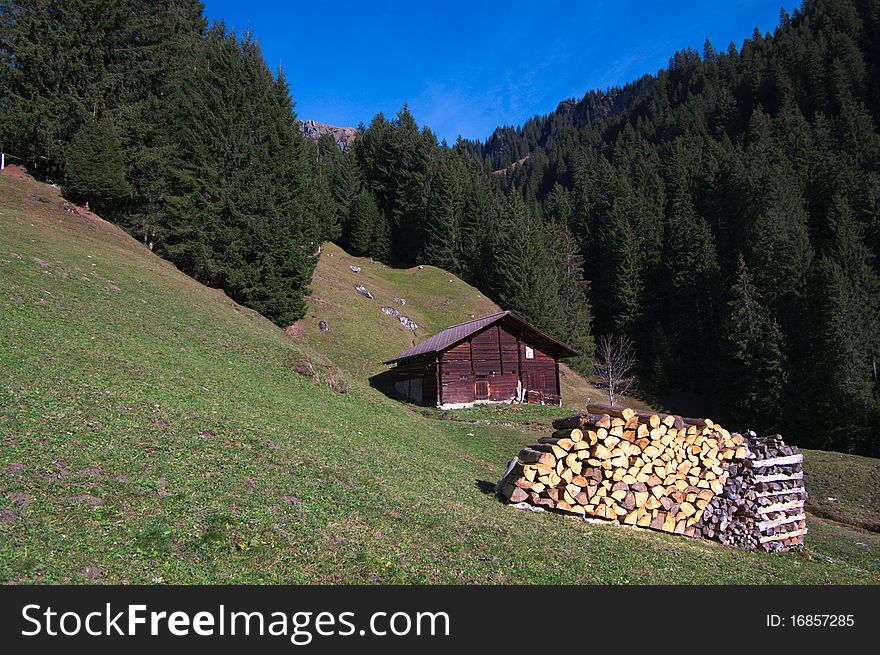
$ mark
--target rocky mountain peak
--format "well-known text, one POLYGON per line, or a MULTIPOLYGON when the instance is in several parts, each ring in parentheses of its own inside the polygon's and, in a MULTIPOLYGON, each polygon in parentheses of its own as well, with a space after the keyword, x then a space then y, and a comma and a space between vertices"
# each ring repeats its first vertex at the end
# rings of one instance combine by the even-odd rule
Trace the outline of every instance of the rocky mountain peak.
POLYGON ((326 134, 332 135, 337 146, 342 151, 346 151, 357 134, 357 129, 349 127, 337 127, 311 120, 300 121, 300 128, 303 134, 308 138, 316 141, 326 134))

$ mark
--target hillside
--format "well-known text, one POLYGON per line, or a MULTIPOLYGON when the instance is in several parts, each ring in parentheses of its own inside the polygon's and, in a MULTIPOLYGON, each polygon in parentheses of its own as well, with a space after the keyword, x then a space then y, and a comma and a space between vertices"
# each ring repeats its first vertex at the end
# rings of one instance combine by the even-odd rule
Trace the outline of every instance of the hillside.
MULTIPOLYGON (((418 266, 406 269, 396 269, 370 259, 351 256, 335 244, 325 242, 313 279, 308 315, 290 330, 298 341, 325 354, 335 363, 364 381, 389 369, 382 362, 429 336, 449 326, 500 311, 499 307, 477 289, 444 270, 431 266, 418 266), (416 323, 417 329, 412 331, 403 326, 399 318, 382 312, 383 307, 395 310, 416 323), (356 291, 356 285, 362 285, 374 298, 369 299, 356 291), (323 333, 318 325, 326 321, 328 331, 323 333)), ((564 404, 581 408, 588 397, 595 402, 605 398, 603 393, 563 364, 560 373, 564 404)), ((645 407, 639 401, 627 397, 626 401, 634 406, 645 407)))
MULTIPOLYGON (((260 583, 873 583, 880 572, 880 536, 825 520, 813 519, 807 551, 776 556, 755 554, 648 532, 575 521, 558 515, 522 513, 495 501, 489 491, 509 456, 532 438, 518 430, 456 421, 431 420, 379 395, 362 381, 364 373, 348 375, 348 393, 337 393, 322 382, 338 349, 324 343, 325 356, 313 349, 311 335, 297 343, 263 318, 191 279, 97 216, 75 214, 52 187, 0 175, 0 578, 5 582, 260 583), (315 363, 319 381, 297 373, 307 356, 315 363)), ((827 493, 845 499, 847 479, 829 469, 827 493)), ((412 312, 415 320, 440 321, 439 307, 412 312)), ((328 336, 339 333, 338 320, 331 316, 328 336)))

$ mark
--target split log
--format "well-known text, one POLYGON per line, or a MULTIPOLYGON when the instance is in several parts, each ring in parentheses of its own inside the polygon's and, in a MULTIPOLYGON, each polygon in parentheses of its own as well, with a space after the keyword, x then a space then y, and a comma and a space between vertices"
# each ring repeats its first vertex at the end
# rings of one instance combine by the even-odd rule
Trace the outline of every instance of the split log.
MULTIPOLYGON (((649 422, 651 415, 656 415, 662 423, 669 415, 674 417, 674 424, 677 429, 687 425, 701 428, 706 426, 706 419, 696 418, 688 418, 672 414, 659 414, 638 410, 629 410, 642 422, 649 422)), ((612 417, 617 417, 624 418, 623 414, 626 408, 604 404, 590 404, 587 409, 590 413, 607 414, 612 417)))
POLYGON ((507 481, 507 480, 511 473, 518 464, 518 461, 516 457, 513 457, 509 462, 505 472, 497 484, 495 490, 496 495, 500 494, 500 493, 507 481))
POLYGON ((519 452, 518 458, 521 463, 528 464, 537 464, 556 465, 556 458, 552 453, 542 452, 528 447, 519 452))
POLYGON ((769 528, 806 519, 806 515, 802 513, 794 516, 785 516, 778 519, 759 522, 758 526, 761 531, 763 531, 769 528))
POLYGON ((552 424, 555 430, 574 429, 581 429, 591 425, 600 428, 607 428, 611 427, 611 418, 608 414, 602 415, 598 415, 587 412, 578 414, 568 417, 554 420, 552 424))
POLYGON ((763 544, 770 542, 796 537, 800 537, 807 534, 807 528, 803 528, 791 532, 761 537, 758 541, 763 544))
POLYGON ((502 492, 505 497, 509 499, 511 503, 517 503, 522 502, 529 498, 529 494, 524 490, 512 484, 506 484, 502 492))
POLYGON ((768 482, 792 480, 799 480, 803 479, 803 472, 795 472, 797 473, 787 474, 763 475, 755 475, 755 482, 768 482))
POLYGON ((803 462, 803 455, 801 454, 758 460, 756 459, 747 461, 747 465, 756 468, 793 464, 803 462))

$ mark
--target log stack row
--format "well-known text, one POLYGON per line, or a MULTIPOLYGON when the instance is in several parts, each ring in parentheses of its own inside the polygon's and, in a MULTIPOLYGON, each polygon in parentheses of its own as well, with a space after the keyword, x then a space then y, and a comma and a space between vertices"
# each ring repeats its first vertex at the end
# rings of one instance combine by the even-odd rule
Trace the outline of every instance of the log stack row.
POLYGON ((669 414, 657 414, 596 404, 583 413, 552 422, 556 432, 523 449, 512 462, 498 487, 502 496, 513 503, 524 503, 585 517, 594 517, 699 538, 707 538, 750 549, 783 550, 802 543, 806 530, 803 504, 806 494, 803 488, 802 456, 792 447, 786 446, 778 435, 760 438, 731 433, 708 419, 691 419, 669 414))

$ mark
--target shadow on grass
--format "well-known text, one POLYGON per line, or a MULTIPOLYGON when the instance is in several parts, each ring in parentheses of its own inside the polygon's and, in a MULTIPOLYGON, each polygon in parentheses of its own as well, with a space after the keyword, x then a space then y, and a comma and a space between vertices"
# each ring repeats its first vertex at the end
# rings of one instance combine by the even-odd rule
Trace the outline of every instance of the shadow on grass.
POLYGON ((380 373, 376 374, 370 377, 368 381, 371 387, 386 396, 394 400, 402 400, 395 391, 394 384, 394 370, 390 369, 380 373))
POLYGON ((496 495, 496 483, 484 480, 475 480, 475 487, 481 492, 486 495, 494 496, 498 502, 506 502, 500 496, 496 495))

